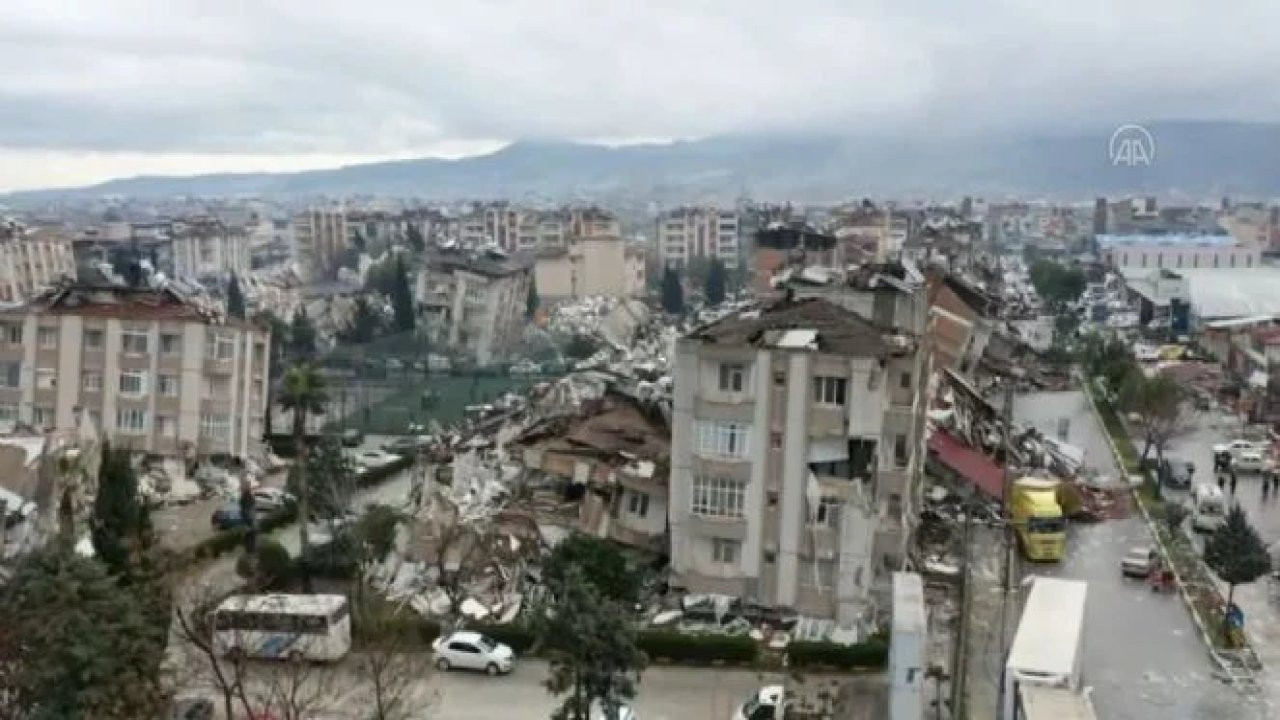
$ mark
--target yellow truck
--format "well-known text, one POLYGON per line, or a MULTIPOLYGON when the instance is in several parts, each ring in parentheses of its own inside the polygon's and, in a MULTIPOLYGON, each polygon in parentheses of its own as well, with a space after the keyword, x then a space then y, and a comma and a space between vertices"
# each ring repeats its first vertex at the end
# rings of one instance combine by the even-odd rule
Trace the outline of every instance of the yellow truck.
POLYGON ((1010 515, 1019 539, 1019 544, 1026 558, 1032 561, 1056 562, 1062 559, 1064 553, 1066 519, 1058 499, 1059 481, 1043 478, 1027 477, 1014 481, 1010 503, 1010 515))

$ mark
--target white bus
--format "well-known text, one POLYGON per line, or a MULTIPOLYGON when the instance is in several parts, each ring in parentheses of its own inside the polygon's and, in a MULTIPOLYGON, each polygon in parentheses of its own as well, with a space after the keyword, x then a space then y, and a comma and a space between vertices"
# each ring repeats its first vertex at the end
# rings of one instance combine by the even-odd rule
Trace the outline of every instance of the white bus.
POLYGON ((1000 717, 1015 718, 1014 712, 1022 687, 1031 686, 1058 688, 1079 692, 1082 686, 1082 662, 1087 582, 1039 576, 1035 578, 1025 604, 1007 660, 1004 675, 1004 706, 1000 717))
POLYGON ((246 657, 332 661, 342 658, 351 648, 351 620, 347 597, 334 594, 310 595, 268 594, 231 596, 221 603, 214 614, 214 647, 221 654, 246 657))

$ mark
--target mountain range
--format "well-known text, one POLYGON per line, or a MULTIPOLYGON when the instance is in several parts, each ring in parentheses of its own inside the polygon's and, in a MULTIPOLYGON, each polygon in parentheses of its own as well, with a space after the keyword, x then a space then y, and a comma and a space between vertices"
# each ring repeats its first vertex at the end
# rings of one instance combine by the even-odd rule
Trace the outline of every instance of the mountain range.
POLYGON ((567 142, 519 141, 490 154, 453 160, 423 159, 380 162, 301 172, 129 177, 80 188, 22 191, 2 197, 15 205, 116 195, 147 198, 182 196, 256 196, 284 199, 318 196, 376 195, 430 199, 492 198, 607 199, 611 198, 729 200, 745 194, 762 199, 832 200, 866 196, 951 196, 962 194, 998 197, 1078 199, 1134 193, 1204 199, 1225 195, 1266 199, 1280 196, 1280 123, 1201 122, 1177 121, 1144 124, 1156 146, 1149 164, 1113 164, 1108 151, 1114 128, 1071 134, 1008 134, 962 139, 927 138, 905 133, 872 138, 807 135, 736 135, 669 143, 613 147, 567 142))

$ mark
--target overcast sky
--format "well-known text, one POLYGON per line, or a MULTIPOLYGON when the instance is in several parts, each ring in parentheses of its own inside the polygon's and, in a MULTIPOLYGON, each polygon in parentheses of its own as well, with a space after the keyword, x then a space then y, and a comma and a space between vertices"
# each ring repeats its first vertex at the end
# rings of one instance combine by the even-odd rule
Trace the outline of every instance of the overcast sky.
POLYGON ((1035 130, 1048 133, 1148 119, 1280 120, 1280 1, 1268 0, 553 0, 3 0, 0 35, 0 189, 76 184, 122 175, 319 167, 376 158, 474 154, 522 137, 625 141, 742 132, 806 131, 868 133, 887 128, 926 133, 1035 130))

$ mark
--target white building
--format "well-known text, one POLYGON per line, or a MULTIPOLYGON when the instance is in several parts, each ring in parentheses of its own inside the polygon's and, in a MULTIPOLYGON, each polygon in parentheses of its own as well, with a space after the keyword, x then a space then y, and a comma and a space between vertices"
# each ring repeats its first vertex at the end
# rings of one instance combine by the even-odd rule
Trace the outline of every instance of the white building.
POLYGON ((617 236, 581 237, 570 237, 565 248, 549 248, 539 251, 535 267, 536 285, 540 298, 578 298, 594 295, 633 297, 643 293, 645 288, 645 264, 643 252, 630 246, 617 236))
POLYGON ((1125 275, 1144 270, 1173 270, 1254 268, 1261 265, 1262 246, 1254 244, 1243 244, 1230 235, 1163 235, 1142 234, 1138 235, 1097 235, 1097 245, 1104 261, 1125 275))
POLYGON ((655 236, 657 240, 658 257, 664 265, 685 266, 696 258, 712 259, 719 258, 727 268, 737 267, 739 260, 739 219, 736 210, 718 210, 713 207, 684 207, 660 213, 657 218, 655 236))
POLYGON ((423 315, 425 325, 433 340, 480 366, 488 365, 503 356, 507 349, 520 341, 526 313, 528 292, 533 273, 533 257, 528 255, 509 256, 498 252, 441 251, 430 256, 417 278, 415 296, 423 315))
POLYGON ((175 221, 171 226, 171 248, 173 271, 176 277, 187 279, 221 279, 232 273, 243 276, 251 270, 250 240, 245 228, 228 225, 216 218, 202 217, 175 221))
POLYGON ((21 302, 65 279, 74 279, 76 275, 75 259, 71 241, 56 234, 38 231, 28 232, 21 225, 0 223, 0 302, 21 302))
POLYGON ((340 209, 311 209, 293 215, 294 253, 301 273, 306 281, 336 277, 338 259, 349 246, 349 232, 345 212, 340 209))
POLYGON ((245 322, 219 318, 170 290, 69 286, 48 292, 25 305, 0 313, 0 420, 19 421, 41 429, 74 430, 81 409, 114 441, 140 451, 182 458, 224 453, 242 458, 255 451, 262 435, 267 396, 270 331, 245 322))

